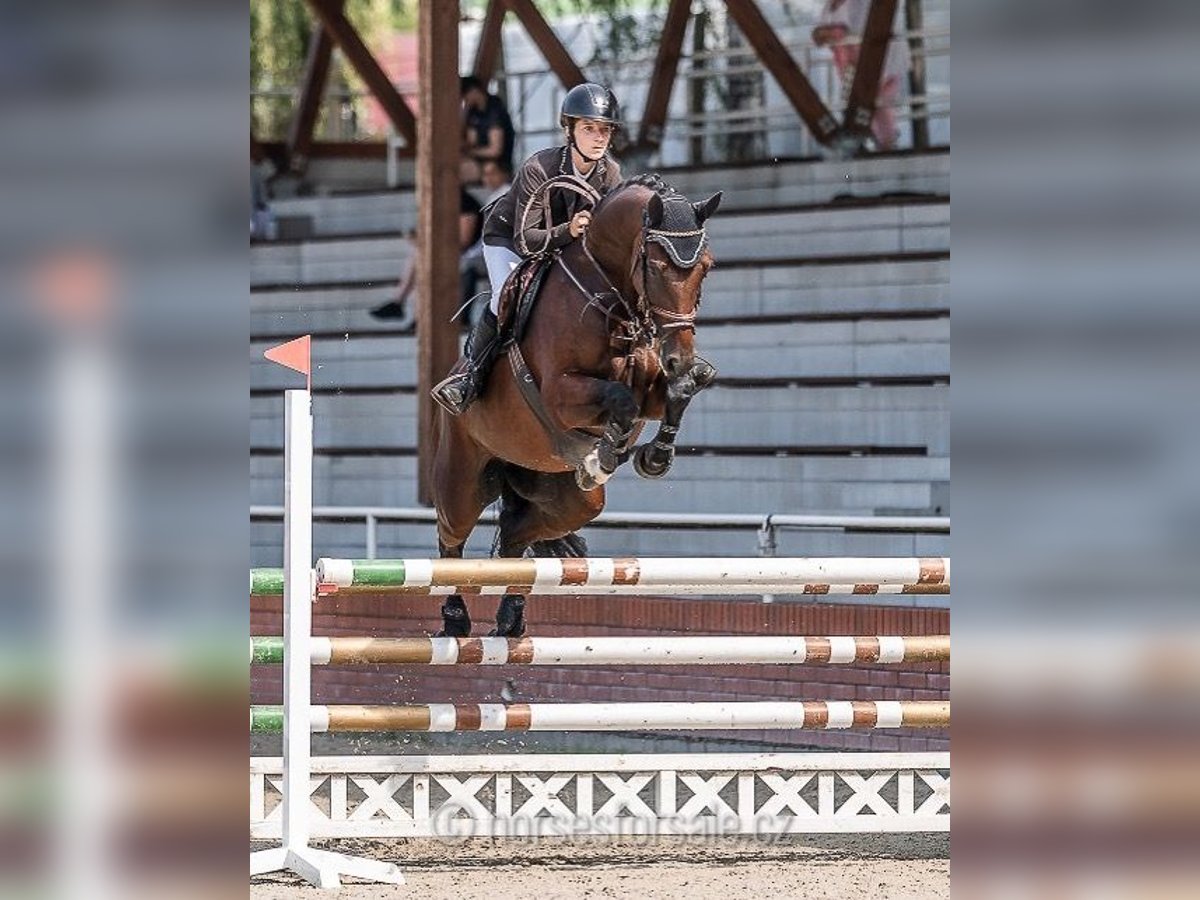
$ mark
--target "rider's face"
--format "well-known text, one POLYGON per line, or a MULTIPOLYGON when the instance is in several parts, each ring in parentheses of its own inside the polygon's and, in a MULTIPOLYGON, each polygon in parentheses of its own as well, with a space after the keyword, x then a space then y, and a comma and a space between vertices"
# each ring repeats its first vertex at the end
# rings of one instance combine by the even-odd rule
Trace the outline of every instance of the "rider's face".
POLYGON ((575 123, 575 141, 581 153, 590 160, 598 160, 607 150, 613 134, 613 127, 610 123, 589 119, 582 119, 575 123))

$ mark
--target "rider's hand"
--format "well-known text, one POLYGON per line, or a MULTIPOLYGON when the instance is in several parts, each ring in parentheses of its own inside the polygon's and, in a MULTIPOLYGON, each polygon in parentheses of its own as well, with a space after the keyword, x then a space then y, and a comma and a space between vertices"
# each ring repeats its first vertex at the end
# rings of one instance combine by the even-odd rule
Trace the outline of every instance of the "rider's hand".
POLYGON ((576 214, 571 220, 569 224, 569 231, 572 237, 579 238, 590 224, 591 216, 591 211, 584 210, 576 214))

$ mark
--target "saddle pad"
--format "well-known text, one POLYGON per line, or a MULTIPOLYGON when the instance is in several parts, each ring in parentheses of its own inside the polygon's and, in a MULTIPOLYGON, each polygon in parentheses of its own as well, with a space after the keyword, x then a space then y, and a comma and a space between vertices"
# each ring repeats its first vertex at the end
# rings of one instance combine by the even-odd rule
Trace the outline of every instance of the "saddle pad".
POLYGON ((503 290, 499 306, 498 324, 502 342, 520 341, 523 337, 540 288, 555 257, 551 255, 540 255, 524 259, 511 274, 503 290))

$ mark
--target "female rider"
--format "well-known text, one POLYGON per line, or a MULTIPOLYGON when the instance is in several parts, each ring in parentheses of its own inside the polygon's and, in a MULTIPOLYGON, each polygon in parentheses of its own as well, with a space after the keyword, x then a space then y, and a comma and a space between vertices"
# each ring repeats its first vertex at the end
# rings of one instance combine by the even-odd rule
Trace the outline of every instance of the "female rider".
POLYGON ((432 389, 433 398, 454 415, 462 414, 480 394, 499 346, 496 317, 501 291, 510 273, 523 258, 561 248, 585 234, 592 218, 585 199, 571 190, 540 191, 551 177, 573 174, 603 196, 620 182, 620 166, 607 154, 614 130, 619 126, 619 107, 610 89, 590 82, 570 89, 560 107, 560 126, 564 129, 566 144, 537 152, 522 165, 512 188, 492 205, 483 230, 484 257, 491 286, 491 302, 468 338, 463 356, 447 378, 432 389))

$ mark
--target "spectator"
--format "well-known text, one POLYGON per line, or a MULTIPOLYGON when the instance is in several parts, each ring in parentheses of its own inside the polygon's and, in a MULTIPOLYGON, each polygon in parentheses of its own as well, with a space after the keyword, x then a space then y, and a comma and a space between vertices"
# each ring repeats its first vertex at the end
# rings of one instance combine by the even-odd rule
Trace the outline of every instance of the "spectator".
POLYGON ((488 193, 483 206, 488 207, 506 193, 511 188, 511 168, 501 160, 485 160, 481 167, 481 176, 483 186, 488 193))
POLYGON ((277 236, 277 224, 269 203, 269 193, 266 182, 268 176, 264 174, 263 168, 270 168, 270 161, 252 162, 251 171, 251 201, 250 236, 252 240, 274 240, 277 236))
MULTIPOLYGON (((848 98, 857 67, 862 38, 872 0, 827 0, 817 24, 812 31, 812 39, 817 45, 826 47, 831 51, 841 84, 843 97, 848 98)), ((881 74, 872 123, 872 131, 877 149, 888 150, 894 148, 899 137, 894 108, 909 67, 909 58, 906 40, 892 40, 888 48, 881 74)))
MULTIPOLYGON (((371 310, 371 315, 378 319, 402 319, 397 328, 402 333, 412 333, 416 328, 415 302, 409 303, 409 298, 413 296, 416 288, 417 250, 415 229, 406 233, 406 239, 410 245, 410 252, 395 293, 384 304, 371 310)), ((480 241, 483 227, 482 211, 479 203, 464 189, 460 189, 460 210, 458 222, 458 236, 460 252, 464 257, 473 245, 480 241)), ((460 260, 460 284, 462 273, 462 264, 460 260)), ((471 295, 467 295, 463 300, 469 299, 471 295)))
MULTIPOLYGON (((463 302, 471 301, 469 315, 462 319, 473 328, 488 306, 489 292, 476 293, 479 280, 488 278, 482 239, 474 242, 461 258, 460 273, 463 302)), ((511 186, 511 174, 499 160, 485 160, 482 165, 482 184, 487 193, 483 209, 483 218, 494 203, 506 194, 511 186)))
POLYGON ((417 265, 417 242, 415 229, 411 229, 404 235, 409 252, 395 293, 383 304, 371 310, 371 315, 378 319, 389 319, 398 318, 402 320, 398 328, 401 333, 407 334, 415 331, 415 315, 410 308, 409 300, 413 295, 416 287, 417 265))
POLYGON ((486 161, 495 160, 511 173, 513 164, 513 153, 515 132, 508 112, 503 102, 498 96, 488 93, 483 83, 475 76, 463 76, 460 80, 460 95, 463 103, 464 123, 462 181, 469 184, 479 183, 481 166, 486 161))

